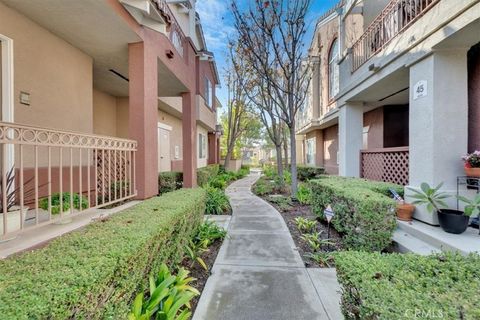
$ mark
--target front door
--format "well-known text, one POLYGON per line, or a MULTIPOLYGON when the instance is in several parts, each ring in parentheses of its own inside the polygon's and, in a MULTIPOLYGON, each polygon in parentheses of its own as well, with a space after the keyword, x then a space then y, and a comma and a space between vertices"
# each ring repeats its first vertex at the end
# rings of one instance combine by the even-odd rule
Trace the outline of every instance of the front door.
POLYGON ((158 168, 159 172, 166 172, 171 171, 171 165, 170 142, 170 130, 164 126, 159 124, 158 131, 158 168))

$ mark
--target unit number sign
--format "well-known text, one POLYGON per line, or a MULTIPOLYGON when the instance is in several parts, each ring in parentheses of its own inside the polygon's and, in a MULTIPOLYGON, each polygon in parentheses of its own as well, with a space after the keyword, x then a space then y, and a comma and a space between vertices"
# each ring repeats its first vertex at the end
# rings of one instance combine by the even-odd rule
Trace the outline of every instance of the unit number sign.
POLYGON ((421 80, 416 83, 413 88, 413 100, 417 100, 419 98, 427 96, 427 81, 425 80, 421 80))

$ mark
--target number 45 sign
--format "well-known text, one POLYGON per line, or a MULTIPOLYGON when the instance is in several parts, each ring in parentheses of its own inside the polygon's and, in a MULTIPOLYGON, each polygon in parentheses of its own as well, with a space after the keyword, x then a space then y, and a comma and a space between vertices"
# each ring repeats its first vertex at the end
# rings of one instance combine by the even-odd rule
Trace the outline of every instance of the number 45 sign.
POLYGON ((417 100, 419 98, 427 96, 427 81, 425 80, 420 80, 414 85, 413 90, 413 100, 417 100))

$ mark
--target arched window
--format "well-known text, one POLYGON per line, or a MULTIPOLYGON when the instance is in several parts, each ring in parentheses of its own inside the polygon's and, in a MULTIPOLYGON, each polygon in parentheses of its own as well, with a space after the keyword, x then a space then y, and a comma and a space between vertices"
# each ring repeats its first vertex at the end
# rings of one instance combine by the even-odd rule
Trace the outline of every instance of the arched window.
POLYGON ((339 54, 338 43, 337 39, 335 39, 332 44, 330 48, 328 59, 328 77, 329 81, 328 83, 329 95, 329 99, 331 99, 338 93, 339 89, 339 73, 338 58, 339 54))

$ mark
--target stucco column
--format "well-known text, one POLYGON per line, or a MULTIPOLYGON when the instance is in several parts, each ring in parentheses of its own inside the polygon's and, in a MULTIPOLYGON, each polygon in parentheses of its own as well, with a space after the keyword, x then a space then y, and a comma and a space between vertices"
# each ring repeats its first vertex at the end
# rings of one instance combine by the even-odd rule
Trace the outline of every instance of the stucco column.
MULTIPOLYGON (((467 152, 468 136, 468 97, 467 74, 467 56, 465 48, 460 50, 438 51, 410 67, 410 112, 409 116, 410 128, 409 137, 410 143, 409 170, 409 182, 412 187, 418 187, 423 181, 435 186, 441 182, 444 182, 443 190, 453 194, 456 190, 456 177, 463 174, 463 164, 460 158, 467 152)), ((436 215, 427 214, 423 208, 417 208, 415 217, 429 223, 437 224, 436 215)), ((455 205, 455 198, 449 200, 451 206, 455 205)))
POLYGON ((342 176, 359 177, 360 173, 360 153, 363 143, 363 103, 359 102, 349 102, 340 108, 339 115, 339 175, 342 176))
POLYGON ((138 149, 136 157, 136 184, 138 192, 137 198, 144 199, 154 196, 158 194, 158 141, 157 143, 158 92, 157 57, 153 51, 148 49, 143 42, 137 43, 129 44, 129 136, 138 142, 138 149))
POLYGON ((214 164, 218 163, 217 154, 217 140, 216 133, 214 132, 209 132, 208 135, 208 164, 214 164))
POLYGON ((189 92, 182 94, 182 116, 183 148, 183 186, 187 188, 192 188, 197 186, 197 177, 196 173, 197 167, 197 139, 196 120, 195 99, 195 95, 189 92))

